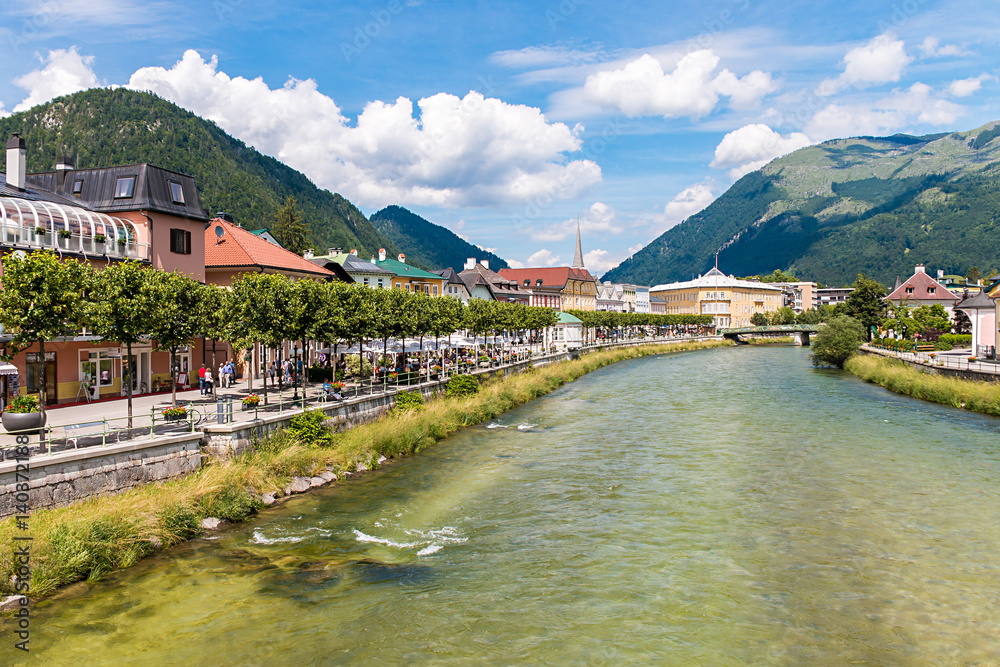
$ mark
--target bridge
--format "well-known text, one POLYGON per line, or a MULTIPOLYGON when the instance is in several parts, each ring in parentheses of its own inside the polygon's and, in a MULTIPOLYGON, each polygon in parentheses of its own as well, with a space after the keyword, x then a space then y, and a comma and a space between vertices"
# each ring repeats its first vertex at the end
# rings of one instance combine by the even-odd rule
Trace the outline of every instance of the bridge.
POLYGON ((795 340, 795 344, 801 346, 808 346, 810 334, 818 332, 823 325, 819 324, 812 325, 808 324, 788 324, 784 325, 774 325, 733 328, 719 328, 717 334, 741 344, 740 336, 747 335, 762 335, 791 334, 795 340))

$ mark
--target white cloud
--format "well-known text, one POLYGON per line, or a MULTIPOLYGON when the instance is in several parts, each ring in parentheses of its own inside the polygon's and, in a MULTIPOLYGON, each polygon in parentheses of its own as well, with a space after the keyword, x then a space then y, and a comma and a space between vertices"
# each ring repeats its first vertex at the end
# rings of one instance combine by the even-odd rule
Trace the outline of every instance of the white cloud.
POLYGON ((557 66, 576 65, 595 62, 600 59, 600 54, 592 51, 586 51, 559 46, 531 46, 518 50, 506 50, 493 53, 489 58, 490 62, 504 67, 513 68, 553 67, 557 66))
POLYGON ((907 55, 904 42, 895 38, 892 33, 886 33, 874 38, 865 45, 854 48, 847 53, 843 60, 844 70, 836 79, 828 79, 820 83, 817 89, 817 94, 827 96, 852 86, 862 88, 884 83, 899 81, 904 68, 913 59, 907 55))
POLYGON ((730 177, 735 179, 762 167, 772 160, 811 144, 808 135, 796 131, 786 137, 763 124, 751 124, 740 128, 725 135, 715 150, 715 156, 710 166, 721 169, 728 168, 730 177))
POLYGON ((577 225, 579 223, 582 237, 591 234, 616 234, 621 232, 624 228, 615 209, 602 202, 595 202, 585 213, 577 218, 570 218, 543 229, 528 231, 533 241, 544 242, 559 241, 575 237, 577 225))
POLYGON ((16 113, 46 102, 56 97, 73 93, 100 85, 98 79, 92 68, 94 56, 81 56, 74 45, 68 49, 58 49, 49 51, 47 57, 41 60, 43 67, 16 78, 13 83, 28 91, 27 97, 12 109, 16 113))
POLYGON ((172 68, 148 67, 134 72, 127 87, 152 91, 220 125, 224 130, 306 174, 320 186, 340 192, 359 205, 382 206, 390 203, 439 206, 470 206, 525 201, 537 196, 573 198, 601 180, 601 168, 591 160, 569 160, 566 156, 582 149, 578 133, 562 123, 550 123, 537 108, 511 104, 470 91, 464 98, 442 93, 418 100, 416 118, 412 101, 402 96, 393 102, 371 101, 354 122, 343 114, 333 99, 319 92, 315 81, 290 79, 281 89, 270 89, 261 78, 231 77, 217 69, 216 57, 207 62, 191 49, 172 68))
POLYGON ((81 25, 111 27, 130 26, 156 23, 162 16, 167 15, 172 6, 169 2, 145 0, 19 0, 11 12, 14 16, 26 17, 36 29, 41 29, 56 23, 75 26, 78 30, 81 25))
POLYGON ((948 93, 955 97, 966 97, 981 90, 982 82, 994 78, 986 74, 982 74, 976 77, 958 80, 953 81, 947 88, 948 93))
MULTIPOLYGON (((664 208, 663 213, 654 217, 654 230, 656 237, 683 221, 692 215, 704 209, 716 198, 712 185, 705 183, 701 183, 687 187, 675 196, 664 208)), ((638 246, 634 250, 630 248, 630 255, 642 247, 638 246)))
POLYGON ((607 109, 617 109, 631 117, 655 115, 671 118, 686 116, 697 119, 713 111, 721 95, 728 96, 734 106, 751 106, 776 88, 769 73, 754 71, 740 79, 726 68, 713 77, 720 58, 710 50, 699 50, 686 55, 678 61, 674 70, 667 74, 658 60, 649 54, 645 54, 620 69, 600 71, 587 77, 583 90, 584 100, 607 109))
POLYGON ((593 274, 599 276, 620 264, 628 255, 621 253, 612 254, 608 251, 601 249, 596 249, 588 252, 584 256, 584 266, 593 274))
POLYGON ((960 47, 956 45, 950 45, 940 46, 940 41, 938 37, 927 36, 918 47, 924 57, 936 57, 957 56, 964 55, 965 51, 960 47))
POLYGON ((554 266, 560 263, 560 256, 554 254, 550 251, 546 249, 541 249, 527 258, 525 266, 554 266))
POLYGON ((952 126, 965 112, 965 107, 936 96, 930 86, 917 82, 904 91, 898 91, 870 105, 830 105, 816 113, 804 129, 808 135, 817 141, 835 138, 865 135, 879 136, 894 133, 918 123, 939 126, 952 126))

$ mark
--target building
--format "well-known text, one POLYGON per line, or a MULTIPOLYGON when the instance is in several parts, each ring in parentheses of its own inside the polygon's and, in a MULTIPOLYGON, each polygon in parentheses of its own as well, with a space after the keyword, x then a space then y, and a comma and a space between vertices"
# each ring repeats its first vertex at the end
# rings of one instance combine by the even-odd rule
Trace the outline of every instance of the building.
POLYGON ((971 348, 974 355, 979 358, 988 359, 995 359, 997 346, 997 304, 995 300, 982 291, 971 293, 965 293, 964 298, 955 306, 955 310, 964 312, 968 316, 971 323, 972 337, 971 348))
MULTIPOLYGON (((14 251, 51 250, 63 258, 73 258, 98 268, 125 260, 134 260, 154 268, 184 273, 200 281, 205 281, 204 245, 200 240, 209 217, 200 202, 195 182, 190 176, 144 163, 103 168, 76 169, 71 159, 60 159, 52 172, 26 174, 27 146, 18 134, 7 142, 7 172, 0 175, 0 253, 5 257, 14 251)), ((36 345, 13 356, 0 381, 0 401, 4 406, 14 395, 38 393, 45 382, 48 404, 85 401, 89 390, 91 398, 122 396, 130 376, 135 395, 169 388, 170 354, 156 350, 152 341, 135 346, 129 359, 121 346, 81 332, 74 336, 46 342, 46 376, 42 377, 40 352, 36 345)), ((202 340, 179 351, 176 368, 180 384, 188 386, 202 340)))
POLYGON ((897 306, 906 306, 913 307, 942 305, 950 318, 959 298, 929 275, 923 264, 917 264, 913 275, 897 287, 886 297, 887 301, 897 306))
POLYGON ((784 306, 790 308, 798 314, 816 307, 816 298, 817 284, 813 282, 789 282, 785 283, 771 283, 784 290, 784 306))
POLYGON ((375 288, 390 289, 393 275, 391 271, 379 267, 373 263, 362 259, 357 255, 357 251, 353 249, 348 253, 343 252, 341 248, 329 248, 327 255, 308 257, 309 261, 319 265, 336 274, 339 279, 375 288))
POLYGON ((242 275, 249 273, 271 273, 284 275, 293 278, 308 278, 324 280, 335 280, 335 274, 322 266, 270 242, 251 232, 221 218, 214 218, 203 232, 203 238, 205 263, 204 267, 206 283, 229 286, 242 275))
POLYGON ((469 286, 470 294, 474 285, 484 283, 490 286, 490 290, 495 300, 499 301, 529 305, 531 300, 531 291, 521 289, 517 281, 505 277, 490 269, 488 265, 488 260, 478 261, 474 258, 469 258, 464 266, 463 270, 459 275, 469 286))
MULTIPOLYGON (((275 245, 282 246, 273 235, 266 229, 259 229, 257 230, 248 230, 253 234, 275 245)), ((226 218, 222 218, 228 220, 231 222, 233 221, 226 218)))
POLYGON ((666 301, 660 297, 650 296, 650 312, 653 314, 666 314, 666 301))
POLYGON ((622 284, 602 283, 597 286, 596 307, 596 311, 617 312, 624 312, 624 290, 622 284))
POLYGON ((650 299, 650 288, 646 286, 635 286, 636 304, 635 312, 647 314, 651 312, 650 299))
POLYGON ((755 313, 773 312, 781 308, 783 303, 782 289, 770 284, 738 279, 714 268, 706 274, 694 280, 660 285, 650 288, 650 294, 666 301, 666 314, 714 315, 715 327, 742 327, 751 325, 750 320, 755 313))
POLYGON ((585 269, 578 269, 570 267, 540 267, 542 268, 501 269, 499 273, 505 278, 518 282, 522 289, 529 289, 531 293, 530 302, 532 306, 550 307, 559 310, 576 310, 595 311, 597 306, 597 280, 585 269))
POLYGON ((380 268, 392 272, 392 288, 416 293, 421 292, 435 297, 444 295, 445 279, 438 275, 406 264, 404 254, 400 253, 395 260, 387 257, 385 249, 380 249, 378 259, 373 262, 380 268))
MULTIPOLYGON (((472 296, 468 286, 459 274, 450 267, 446 269, 432 271, 436 274, 445 279, 445 295, 460 299, 462 302, 467 304, 472 296)), ((488 296, 490 292, 487 287, 485 290, 488 296)))
POLYGON ((814 291, 813 306, 815 308, 822 306, 835 306, 840 303, 845 303, 847 299, 854 290, 853 288, 846 287, 842 288, 818 288, 814 291))
POLYGON ((558 348, 571 349, 577 349, 581 347, 583 342, 583 324, 581 320, 568 313, 560 312, 558 318, 556 325, 552 328, 552 336, 551 340, 552 344, 558 348))

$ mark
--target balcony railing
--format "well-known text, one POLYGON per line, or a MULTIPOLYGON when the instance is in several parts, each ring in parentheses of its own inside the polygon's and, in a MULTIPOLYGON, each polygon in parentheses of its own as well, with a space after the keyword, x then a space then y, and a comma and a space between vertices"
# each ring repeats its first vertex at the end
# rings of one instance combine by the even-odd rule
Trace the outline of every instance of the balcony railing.
POLYGON ((144 261, 149 260, 149 244, 138 243, 133 239, 117 239, 107 238, 101 243, 96 236, 73 233, 68 236, 50 231, 43 234, 37 234, 35 230, 6 225, 3 229, 2 241, 4 245, 17 247, 47 249, 85 255, 89 257, 105 257, 115 259, 131 259, 144 261))

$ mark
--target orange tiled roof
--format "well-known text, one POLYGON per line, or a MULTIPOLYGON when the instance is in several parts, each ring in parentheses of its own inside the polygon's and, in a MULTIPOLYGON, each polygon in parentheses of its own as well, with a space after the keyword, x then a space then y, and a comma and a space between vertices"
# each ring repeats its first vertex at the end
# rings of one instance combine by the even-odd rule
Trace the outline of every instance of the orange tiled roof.
POLYGON ((505 268, 500 269, 499 274, 503 277, 523 284, 524 279, 530 279, 530 287, 535 286, 538 279, 542 279, 544 287, 564 287, 570 279, 596 282, 595 278, 585 269, 576 269, 569 267, 544 267, 540 268, 509 269, 505 268))
POLYGON ((205 268, 238 267, 257 267, 293 273, 306 273, 319 276, 335 276, 332 272, 292 252, 271 243, 246 230, 216 217, 205 230, 205 268), (215 231, 218 226, 224 230, 223 236, 217 236, 215 231))

